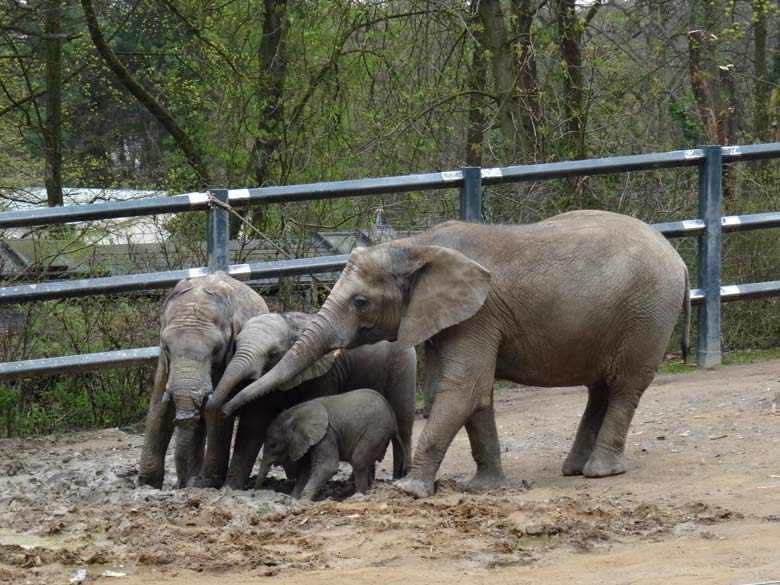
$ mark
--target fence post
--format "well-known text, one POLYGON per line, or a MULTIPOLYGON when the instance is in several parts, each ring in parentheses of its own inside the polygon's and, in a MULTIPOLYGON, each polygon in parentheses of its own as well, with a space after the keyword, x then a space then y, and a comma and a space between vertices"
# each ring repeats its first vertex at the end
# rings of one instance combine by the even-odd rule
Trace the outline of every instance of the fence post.
POLYGON ((481 167, 464 167, 462 170, 464 181, 460 196, 460 219, 469 222, 481 222, 481 167))
POLYGON ((721 333, 721 311, 720 296, 721 274, 721 238, 722 192, 722 147, 709 145, 701 147, 704 152, 704 161, 699 171, 699 216, 704 221, 705 229, 699 240, 698 253, 698 286, 703 290, 703 301, 699 308, 698 314, 697 367, 706 367, 719 365, 721 361, 720 337, 721 333))
MULTIPOLYGON (((212 204, 210 208, 208 218, 208 234, 207 247, 209 272, 224 271, 229 271, 229 213, 227 209, 219 205, 212 204)), ((214 189, 209 191, 210 196, 222 203, 228 204, 228 189, 214 189)))

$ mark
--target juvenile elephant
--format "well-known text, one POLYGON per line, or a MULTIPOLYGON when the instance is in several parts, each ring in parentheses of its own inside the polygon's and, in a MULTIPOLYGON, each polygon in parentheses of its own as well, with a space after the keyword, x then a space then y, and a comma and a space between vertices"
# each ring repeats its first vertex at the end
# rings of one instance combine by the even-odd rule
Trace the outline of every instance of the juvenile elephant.
MULTIPOLYGON (((198 474, 202 463, 205 424, 200 419, 201 405, 220 377, 233 352, 234 339, 246 321, 252 316, 267 312, 267 306, 261 297, 249 287, 222 271, 189 280, 180 280, 163 304, 161 309, 160 352, 146 424, 143 448, 139 468, 139 483, 161 488, 163 483, 165 454, 173 432, 176 427, 175 461, 178 487, 184 487, 192 477, 198 474)), ((220 441, 229 441, 233 425, 222 419, 213 432, 220 435, 220 441)))
POLYGON ((309 500, 313 499, 319 489, 338 472, 339 461, 349 462, 353 468, 356 492, 364 493, 368 490, 372 481, 375 462, 382 460, 390 440, 398 437, 397 425, 392 408, 380 394, 370 389, 358 389, 347 393, 310 400, 282 412, 268 427, 260 471, 257 480, 258 487, 262 484, 273 464, 298 463, 298 473, 292 496, 309 500))
MULTIPOLYGON (((221 417, 211 418, 207 415, 207 449, 202 475, 202 486, 221 487, 227 473, 227 485, 234 489, 243 489, 248 480, 270 423, 280 412, 306 400, 365 387, 373 388, 385 397, 392 407, 399 426, 399 436, 393 439, 393 474, 397 479, 406 474, 411 461, 411 442, 416 390, 416 354, 414 348, 384 341, 338 353, 328 353, 285 384, 286 392, 275 392, 256 401, 240 411, 240 422, 228 468, 229 444, 211 438, 210 424, 220 424, 221 417)), ((222 403, 240 386, 248 381, 258 379, 279 361, 313 319, 314 315, 293 312, 280 314, 269 313, 250 318, 236 338, 236 350, 214 392, 215 399, 222 403)))
MULTIPOLYGON (((397 485, 418 498, 434 493, 434 478, 449 445, 461 426, 466 426, 477 471, 468 488, 475 490, 489 489, 504 482, 492 400, 492 387, 495 376, 532 386, 588 386, 588 401, 572 447, 563 465, 563 474, 600 477, 623 473, 625 437, 640 397, 654 377, 682 306, 685 314, 683 349, 687 352, 690 308, 687 267, 672 246, 653 228, 633 218, 601 211, 574 211, 535 224, 514 226, 447 222, 415 236, 354 251, 341 276, 315 319, 278 365, 257 382, 252 383, 222 408, 225 415, 281 386, 329 350, 389 339, 409 347, 426 340, 426 386, 436 391, 428 422, 421 433, 410 473, 397 485)), ((209 400, 207 410, 219 409, 220 403, 209 400)))

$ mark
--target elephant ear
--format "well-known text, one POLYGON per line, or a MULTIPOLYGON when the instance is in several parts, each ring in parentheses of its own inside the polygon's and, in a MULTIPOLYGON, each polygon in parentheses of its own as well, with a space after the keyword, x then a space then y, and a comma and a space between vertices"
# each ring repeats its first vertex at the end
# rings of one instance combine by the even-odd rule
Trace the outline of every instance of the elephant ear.
POLYGON ((158 362, 154 378, 153 393, 152 392, 151 404, 153 405, 157 402, 166 399, 166 390, 169 374, 169 364, 165 350, 161 345, 159 352, 158 362))
POLYGON ((185 279, 181 279, 171 291, 168 296, 163 303, 163 307, 173 299, 183 293, 192 289, 193 287, 192 283, 185 279))
POLYGON ((297 461, 303 457, 310 448, 320 442, 326 434, 328 425, 328 414, 326 409, 319 401, 309 401, 293 408, 290 419, 291 435, 289 446, 289 457, 291 461, 297 461))
POLYGON ((289 390, 298 386, 308 380, 320 377, 329 371, 333 366, 337 358, 335 350, 325 355, 310 366, 278 388, 281 391, 289 390))
POLYGON ((404 346, 414 346, 431 337, 440 331, 470 318, 481 308, 490 290, 491 278, 490 272, 481 265, 455 250, 437 246, 416 246, 407 248, 409 267, 408 279, 409 287, 401 317, 397 339, 404 346))

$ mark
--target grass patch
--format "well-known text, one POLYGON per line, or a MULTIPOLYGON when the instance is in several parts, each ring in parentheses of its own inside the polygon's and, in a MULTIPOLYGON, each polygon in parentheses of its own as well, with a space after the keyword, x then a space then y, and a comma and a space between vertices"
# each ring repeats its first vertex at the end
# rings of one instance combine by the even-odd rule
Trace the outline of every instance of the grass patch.
MULTIPOLYGON (((722 356, 722 364, 714 368, 733 365, 740 365, 756 363, 774 359, 780 359, 780 349, 768 349, 764 350, 745 350, 724 352, 722 356)), ((659 373, 689 373, 697 370, 695 363, 695 353, 693 351, 688 363, 684 363, 677 361, 673 361, 663 362, 659 367, 659 373)))

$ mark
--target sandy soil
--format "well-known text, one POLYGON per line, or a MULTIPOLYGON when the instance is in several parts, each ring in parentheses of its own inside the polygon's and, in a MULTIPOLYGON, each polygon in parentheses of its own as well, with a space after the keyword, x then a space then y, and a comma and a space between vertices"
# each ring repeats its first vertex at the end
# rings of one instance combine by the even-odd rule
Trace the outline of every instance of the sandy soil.
POLYGON ((277 583, 281 584, 412 583, 668 584, 755 583, 780 579, 780 361, 687 374, 660 376, 645 395, 631 429, 627 448, 628 472, 623 476, 598 480, 562 477, 560 470, 585 402, 585 389, 503 389, 497 392, 496 409, 509 487, 484 495, 465 494, 464 485, 474 470, 465 433, 457 436, 441 469, 436 497, 416 501, 397 492, 389 481, 389 456, 378 473, 379 482, 369 496, 352 495, 346 467, 330 486, 324 500, 305 505, 275 491, 241 492, 208 490, 138 489, 134 487, 141 436, 116 430, 0 442, 0 583, 36 584, 101 583, 136 584, 277 583))

